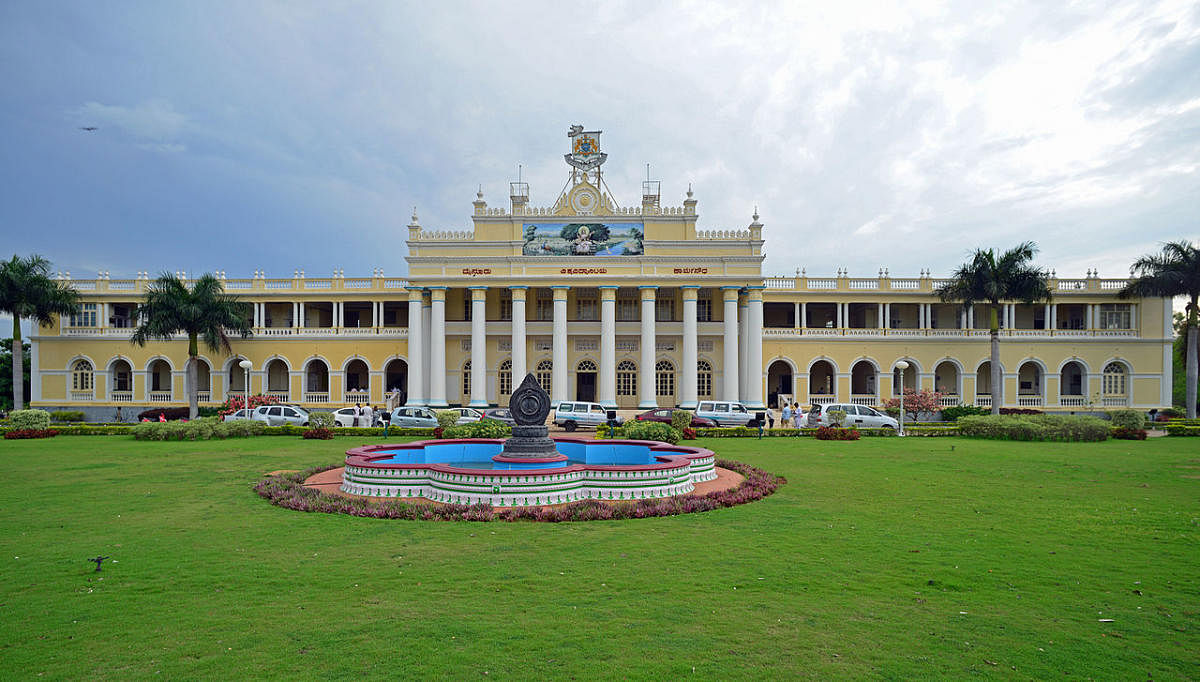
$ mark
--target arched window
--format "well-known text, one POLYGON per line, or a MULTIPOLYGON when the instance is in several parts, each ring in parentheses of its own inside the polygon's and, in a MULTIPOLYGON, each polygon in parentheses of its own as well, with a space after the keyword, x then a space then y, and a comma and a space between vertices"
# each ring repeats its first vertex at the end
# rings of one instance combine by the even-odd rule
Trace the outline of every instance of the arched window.
POLYGON ((463 366, 462 371, 462 395, 468 398, 471 394, 471 382, 472 374, 471 367, 472 363, 469 359, 463 366))
POLYGON ((499 391, 501 395, 511 395, 512 391, 512 364, 511 359, 506 359, 499 365, 498 375, 499 391))
POLYGON ((94 372, 91 363, 86 360, 80 359, 75 362, 72 367, 72 391, 92 391, 94 386, 94 372))
POLYGON ((666 360, 661 360, 656 363, 655 369, 656 391, 656 396, 673 396, 675 393, 675 369, 672 363, 666 360))
POLYGON ((536 379, 543 390, 548 393, 551 391, 552 375, 552 369, 553 365, 552 360, 547 359, 539 362, 536 367, 535 373, 536 379))
POLYGON ((713 374, 712 364, 705 360, 698 360, 697 365, 697 389, 698 397, 703 398, 712 398, 713 374))
POLYGON ((637 396, 637 369, 635 364, 630 360, 624 360, 617 364, 616 373, 617 395, 622 396, 637 396))
POLYGON ((1127 375, 1125 367, 1121 363, 1113 362, 1107 365, 1104 369, 1103 378, 1103 389, 1105 395, 1115 395, 1124 396, 1127 392, 1127 375))
POLYGON ((580 362, 577 366, 577 373, 594 373, 598 371, 597 366, 593 361, 585 359, 580 362))

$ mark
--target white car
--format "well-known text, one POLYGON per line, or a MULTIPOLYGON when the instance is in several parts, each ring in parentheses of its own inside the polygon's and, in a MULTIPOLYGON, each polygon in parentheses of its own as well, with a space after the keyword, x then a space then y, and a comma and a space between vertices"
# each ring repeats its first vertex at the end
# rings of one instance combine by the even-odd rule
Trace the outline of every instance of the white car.
POLYGON ((695 416, 707 418, 713 420, 721 427, 740 426, 749 426, 755 418, 755 414, 747 409, 742 403, 736 402, 710 401, 701 401, 694 413, 695 416))
POLYGON ((256 407, 250 419, 264 422, 271 426, 277 426, 288 424, 308 427, 309 419, 307 411, 299 407, 287 405, 264 405, 256 407))
POLYGON ((842 423, 843 427, 872 428, 889 428, 893 430, 898 430, 898 424, 897 420, 868 406, 845 404, 818 405, 814 404, 807 416, 806 424, 810 427, 828 426, 834 424, 828 417, 828 411, 837 410, 845 412, 845 417, 842 423))

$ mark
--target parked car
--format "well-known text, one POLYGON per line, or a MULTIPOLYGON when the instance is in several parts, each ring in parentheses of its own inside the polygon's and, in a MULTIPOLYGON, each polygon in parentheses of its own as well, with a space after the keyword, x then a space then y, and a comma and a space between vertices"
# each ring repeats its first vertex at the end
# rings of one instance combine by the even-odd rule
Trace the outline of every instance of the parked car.
POLYGON ((695 416, 710 419, 722 427, 737 426, 749 426, 756 416, 742 404, 738 402, 701 401, 694 414, 695 416))
POLYGON ((461 424, 471 423, 479 420, 483 417, 483 413, 475 409, 467 407, 457 407, 455 408, 448 408, 452 411, 456 412, 460 415, 456 423, 461 424))
POLYGON ((253 420, 266 422, 270 426, 277 426, 288 424, 303 426, 308 426, 309 417, 307 411, 300 407, 287 405, 264 405, 255 408, 252 416, 253 420))
POLYGON ((810 427, 828 426, 834 424, 828 417, 828 413, 833 410, 839 410, 845 412, 846 416, 841 424, 846 427, 873 428, 887 428, 898 430, 898 421, 891 417, 871 407, 859 405, 845 404, 834 404, 822 405, 814 404, 807 415, 806 424, 810 427))
POLYGON ((509 425, 515 425, 515 421, 512 416, 510 410, 507 408, 492 408, 484 411, 483 416, 485 418, 502 422, 509 425))
MULTIPOLYGON (((649 421, 660 422, 669 424, 672 423, 672 414, 674 410, 670 408, 657 408, 637 415, 636 419, 642 421, 649 421)), ((691 428, 713 428, 718 426, 718 423, 712 419, 704 417, 699 417, 693 414, 690 425, 691 428)))
MULTIPOLYGON (((562 402, 555 410, 552 423, 561 427, 570 433, 580 427, 594 427, 608 422, 608 410, 598 403, 577 402, 562 402)), ((619 417, 615 417, 616 424, 620 424, 624 421, 619 417)))
POLYGON ((393 409, 390 424, 391 428, 405 428, 414 427, 435 428, 439 425, 434 411, 428 408, 404 406, 393 409))
POLYGON ((222 421, 248 420, 252 418, 252 410, 244 408, 222 417, 222 421))

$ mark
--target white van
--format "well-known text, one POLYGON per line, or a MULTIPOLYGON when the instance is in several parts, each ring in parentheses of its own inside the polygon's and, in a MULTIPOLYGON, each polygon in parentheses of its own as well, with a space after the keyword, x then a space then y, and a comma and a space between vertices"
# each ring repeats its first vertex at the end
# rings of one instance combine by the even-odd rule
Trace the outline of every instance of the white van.
POLYGON ((742 403, 736 402, 710 401, 702 401, 694 413, 696 417, 703 417, 714 420, 720 427, 737 426, 749 426, 755 419, 755 414, 747 409, 742 403))

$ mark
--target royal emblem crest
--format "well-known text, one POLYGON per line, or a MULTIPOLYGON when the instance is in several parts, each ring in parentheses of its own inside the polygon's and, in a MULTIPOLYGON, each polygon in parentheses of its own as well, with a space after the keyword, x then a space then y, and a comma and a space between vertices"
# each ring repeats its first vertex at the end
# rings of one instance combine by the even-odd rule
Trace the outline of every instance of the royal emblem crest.
POLYGON ((574 125, 569 128, 568 136, 571 141, 571 153, 564 156, 567 163, 576 169, 587 171, 599 167, 608 156, 600 151, 600 135, 602 131, 584 131, 582 125, 574 125))

